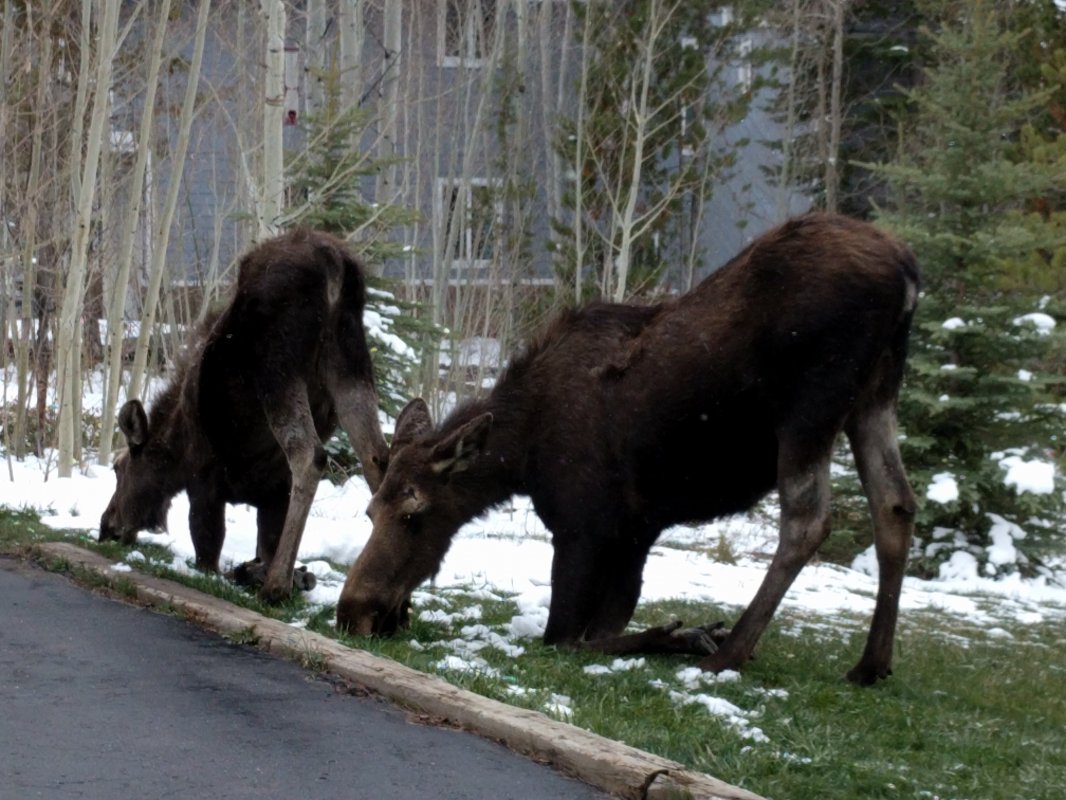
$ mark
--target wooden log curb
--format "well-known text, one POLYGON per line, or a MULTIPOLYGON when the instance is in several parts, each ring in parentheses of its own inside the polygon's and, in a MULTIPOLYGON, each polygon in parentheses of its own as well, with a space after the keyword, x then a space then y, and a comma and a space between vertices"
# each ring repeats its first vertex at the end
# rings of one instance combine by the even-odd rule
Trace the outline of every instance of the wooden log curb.
POLYGON ((699 772, 686 769, 682 764, 633 748, 531 710, 517 708, 456 687, 435 676, 417 671, 397 662, 342 645, 332 639, 253 612, 175 582, 134 571, 115 571, 113 561, 69 543, 51 542, 32 545, 29 552, 46 565, 49 559, 92 573, 114 588, 132 589, 137 601, 147 606, 176 611, 191 621, 222 634, 254 637, 259 648, 314 666, 373 692, 401 706, 505 744, 511 749, 534 759, 550 763, 562 771, 617 796, 631 800, 764 800, 759 796, 699 772))

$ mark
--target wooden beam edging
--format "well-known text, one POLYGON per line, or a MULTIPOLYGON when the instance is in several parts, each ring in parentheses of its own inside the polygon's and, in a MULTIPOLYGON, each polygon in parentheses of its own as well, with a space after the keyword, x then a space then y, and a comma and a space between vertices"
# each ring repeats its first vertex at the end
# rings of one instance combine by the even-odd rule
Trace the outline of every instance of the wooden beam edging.
POLYGON ((223 634, 246 634, 254 630, 259 648, 305 663, 312 660, 329 672, 368 689, 403 707, 435 717, 501 743, 522 754, 551 764, 562 771, 626 800, 765 800, 759 796, 702 773, 688 770, 680 763, 651 754, 533 711, 514 707, 453 686, 441 678, 414 670, 395 661, 345 646, 329 638, 261 615, 192 588, 134 570, 115 572, 113 562, 97 554, 66 542, 35 543, 29 550, 34 555, 54 558, 99 575, 112 587, 122 581, 132 586, 138 601, 150 607, 167 607, 179 610, 188 620, 223 634))

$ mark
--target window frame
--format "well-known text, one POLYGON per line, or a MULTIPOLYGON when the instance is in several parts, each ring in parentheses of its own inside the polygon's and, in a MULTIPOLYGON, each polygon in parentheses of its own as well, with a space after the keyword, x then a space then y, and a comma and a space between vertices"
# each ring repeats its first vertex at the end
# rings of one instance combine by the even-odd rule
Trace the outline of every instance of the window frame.
MULTIPOLYGON (((498 248, 499 236, 497 228, 503 218, 503 203, 495 193, 502 185, 502 179, 479 177, 463 178, 437 178, 437 188, 434 198, 434 208, 442 241, 442 260, 447 270, 455 275, 484 272, 492 265, 498 248), (474 220, 472 216, 477 189, 488 189, 493 191, 491 198, 491 220, 474 220), (447 251, 450 235, 452 209, 458 205, 458 199, 463 202, 463 215, 462 226, 455 244, 456 253, 452 254, 447 251), (474 258, 475 241, 475 233, 485 221, 489 223, 485 228, 489 231, 490 258, 474 258)), ((484 250, 483 243, 479 250, 484 250)))
POLYGON ((438 5, 438 63, 441 67, 452 68, 462 67, 469 68, 477 68, 484 65, 487 57, 478 50, 484 48, 484 44, 491 39, 495 32, 495 25, 499 23, 498 17, 499 9, 497 0, 442 0, 438 5), (463 29, 461 33, 461 45, 456 52, 449 52, 449 11, 462 8, 460 21, 463 29), (486 24, 489 19, 485 11, 486 7, 491 8, 491 24, 486 24), (480 31, 474 21, 480 17, 481 21, 480 31))

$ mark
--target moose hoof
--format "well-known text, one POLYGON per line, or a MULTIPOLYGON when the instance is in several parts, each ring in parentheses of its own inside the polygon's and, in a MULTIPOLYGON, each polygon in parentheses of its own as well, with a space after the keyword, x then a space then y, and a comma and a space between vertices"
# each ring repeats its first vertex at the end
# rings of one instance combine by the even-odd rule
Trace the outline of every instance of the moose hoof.
POLYGON ((227 575, 233 582, 243 587, 250 588, 256 588, 262 585, 265 580, 267 566, 259 559, 257 558, 252 560, 236 565, 227 575))
POLYGON ((749 657, 739 656, 728 647, 723 641, 719 641, 719 646, 717 650, 699 661, 698 667, 705 672, 719 673, 728 670, 739 670, 749 657))
POLYGON ((305 564, 295 569, 293 575, 293 588, 298 591, 311 591, 317 584, 317 579, 314 573, 309 572, 305 564))
POLYGON ((292 594, 292 583, 290 582, 286 585, 277 586, 265 581, 257 593, 257 597, 265 603, 272 605, 281 604, 290 598, 292 594))
POLYGON ((683 645, 679 652, 706 656, 716 653, 721 642, 725 639, 729 632, 722 621, 700 626, 676 629, 671 635, 683 645))
POLYGON ((869 686, 874 684, 880 679, 885 679, 892 674, 891 668, 887 666, 874 665, 861 662, 845 674, 848 681, 861 686, 869 686))

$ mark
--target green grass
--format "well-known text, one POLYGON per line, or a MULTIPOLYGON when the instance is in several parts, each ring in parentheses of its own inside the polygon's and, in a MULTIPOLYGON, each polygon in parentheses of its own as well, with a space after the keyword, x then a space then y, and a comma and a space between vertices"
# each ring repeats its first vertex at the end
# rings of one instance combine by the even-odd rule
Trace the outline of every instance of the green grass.
MULTIPOLYGON (((583 666, 612 663, 613 658, 546 647, 538 641, 521 640, 525 653, 514 658, 489 645, 476 652, 488 669, 478 673, 442 669, 437 663, 452 653, 465 625, 479 625, 502 634, 516 610, 510 599, 479 600, 464 592, 441 591, 418 603, 412 628, 390 639, 340 637, 342 641, 443 676, 459 686, 523 707, 546 711, 556 695, 566 695, 571 714, 561 718, 606 736, 673 759, 776 800, 796 798, 907 798, 1060 800, 1066 780, 1066 631, 1061 618, 1036 625, 1016 626, 1009 637, 949 615, 906 613, 900 625, 894 677, 871 688, 852 687, 842 677, 861 652, 867 620, 846 616, 830 618, 781 613, 763 639, 757 658, 746 666, 741 679, 686 688, 676 673, 695 661, 684 657, 647 657, 642 668, 603 675, 585 674, 583 666), (696 704, 680 704, 670 692, 691 696, 700 693, 730 701, 747 715, 742 724, 731 723, 696 704), (417 613, 431 609, 477 617, 445 623, 417 619, 417 613)), ((678 602, 641 605, 638 624, 657 624, 675 617, 694 623, 734 618, 736 611, 678 602)), ((255 598, 217 579, 179 575, 154 562, 169 562, 169 555, 138 546, 148 557, 150 569, 262 611, 255 598)), ((0 511, 0 549, 9 549, 41 535, 57 539, 27 514, 0 511)), ((309 628, 334 637, 333 608, 309 609, 297 602, 268 612, 283 619, 307 618, 309 628)))
MULTIPOLYGON (((144 573, 173 580, 269 617, 285 621, 305 619, 309 613, 309 607, 301 595, 295 594, 282 605, 269 605, 260 601, 253 595, 220 576, 178 571, 172 567, 174 556, 166 547, 140 541, 135 548, 145 559, 129 562, 144 573)), ((100 543, 82 531, 58 531, 40 523, 39 517, 34 511, 13 509, 0 506, 0 554, 18 554, 34 543, 53 541, 72 543, 115 561, 124 561, 132 550, 114 541, 100 543)), ((47 563, 43 565, 56 571, 68 572, 80 581, 133 597, 132 584, 127 592, 123 587, 126 582, 119 574, 104 580, 90 572, 75 569, 71 564, 47 563)))
MULTIPOLYGON (((523 707, 544 710, 552 692, 571 697, 572 723, 675 760, 773 798, 1061 798, 1066 775, 1066 633, 1058 622, 1016 629, 1013 639, 989 635, 979 628, 930 614, 908 615, 901 624, 895 676, 873 688, 857 688, 842 679, 862 649, 866 622, 860 619, 808 620, 782 613, 762 642, 759 657, 747 666, 740 681, 702 686, 696 691, 722 698, 751 713, 748 725, 760 729, 768 741, 757 741, 696 705, 680 705, 670 699, 669 689, 652 686, 652 680, 683 692, 676 673, 694 662, 686 657, 648 657, 644 669, 594 676, 583 673, 584 665, 610 663, 612 658, 567 652, 528 641, 524 655, 513 659, 487 647, 478 653, 501 677, 443 671, 456 684, 523 707), (508 689, 518 686, 528 691, 515 697, 508 689)), ((416 621, 411 630, 391 639, 345 638, 350 643, 431 672, 450 649, 433 643, 454 639, 461 627, 416 621)), ((648 624, 678 617, 694 622, 731 617, 726 611, 693 604, 642 604, 638 618, 648 624)), ((483 608, 480 624, 503 627, 515 611, 510 605, 470 601, 452 593, 434 604, 451 612, 475 602, 483 608)), ((330 634, 328 609, 314 619, 311 627, 330 634)))

